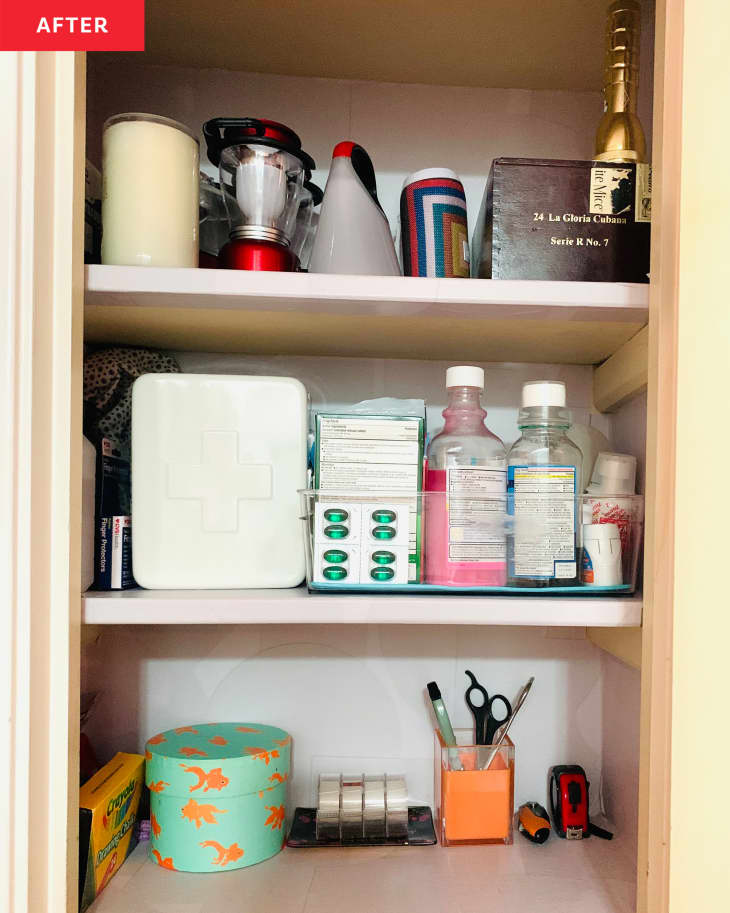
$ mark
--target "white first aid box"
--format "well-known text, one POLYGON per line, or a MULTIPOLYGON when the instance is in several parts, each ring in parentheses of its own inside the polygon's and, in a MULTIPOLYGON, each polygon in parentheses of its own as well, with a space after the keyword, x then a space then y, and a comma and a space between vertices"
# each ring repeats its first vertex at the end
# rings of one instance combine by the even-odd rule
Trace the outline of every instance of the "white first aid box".
POLYGON ((306 487, 307 397, 305 388, 297 379, 279 377, 175 374, 146 374, 135 381, 132 392, 132 472, 133 572, 138 584, 149 589, 184 589, 293 587, 301 583, 305 574, 304 535, 298 491, 306 487))

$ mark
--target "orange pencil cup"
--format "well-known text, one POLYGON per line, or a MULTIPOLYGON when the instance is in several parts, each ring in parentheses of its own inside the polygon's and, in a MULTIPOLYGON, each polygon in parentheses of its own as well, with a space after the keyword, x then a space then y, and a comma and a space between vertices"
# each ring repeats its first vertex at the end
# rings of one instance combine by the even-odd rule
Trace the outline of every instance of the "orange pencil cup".
POLYGON ((511 844, 513 839, 514 773, 515 747, 507 736, 500 747, 472 744, 473 729, 456 729, 455 733, 458 748, 450 748, 445 745, 439 731, 435 731, 435 801, 441 845, 452 846, 472 844, 511 844))

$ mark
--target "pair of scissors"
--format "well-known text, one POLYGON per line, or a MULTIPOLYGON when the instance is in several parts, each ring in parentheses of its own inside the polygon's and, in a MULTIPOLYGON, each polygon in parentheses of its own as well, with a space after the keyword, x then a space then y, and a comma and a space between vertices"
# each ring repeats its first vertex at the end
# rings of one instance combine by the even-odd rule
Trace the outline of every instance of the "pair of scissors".
POLYGON ((471 671, 465 669, 466 675, 470 677, 471 683, 465 693, 465 700, 475 720, 475 745, 492 745, 496 730, 512 717, 512 708, 508 699, 503 694, 495 694, 490 697, 486 690, 478 681, 471 671), (505 709, 505 715, 500 718, 495 716, 492 709, 495 701, 501 701, 505 709), (474 691, 482 697, 482 703, 475 704, 471 698, 474 691))

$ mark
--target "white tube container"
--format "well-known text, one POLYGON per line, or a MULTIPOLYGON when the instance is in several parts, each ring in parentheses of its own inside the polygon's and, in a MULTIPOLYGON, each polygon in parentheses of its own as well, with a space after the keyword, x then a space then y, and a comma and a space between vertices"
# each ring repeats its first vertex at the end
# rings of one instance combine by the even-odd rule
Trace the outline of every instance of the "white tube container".
POLYGON ((637 462, 636 457, 628 454, 605 452, 601 451, 598 455, 594 466, 590 483, 586 486, 586 492, 591 495, 634 495, 636 482, 637 462))
POLYGON ((199 142, 188 127, 167 118, 151 114, 125 113, 111 118, 105 122, 103 138, 102 264, 180 267, 198 267, 199 183, 199 142))
POLYGON ((620 586, 623 582, 621 555, 621 542, 619 530, 616 524, 607 523, 603 524, 584 524, 583 529, 583 581, 584 585, 603 586, 620 586))

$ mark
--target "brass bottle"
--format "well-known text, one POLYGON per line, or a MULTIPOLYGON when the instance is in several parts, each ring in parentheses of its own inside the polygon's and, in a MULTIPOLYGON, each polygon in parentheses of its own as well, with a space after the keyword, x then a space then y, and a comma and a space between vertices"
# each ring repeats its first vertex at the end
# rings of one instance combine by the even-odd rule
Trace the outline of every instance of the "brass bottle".
POLYGON ((623 162, 646 162, 646 141, 640 121, 636 113, 636 103, 638 91, 640 40, 640 4, 635 0, 615 0, 608 6, 606 28, 606 49, 603 88, 604 98, 604 114, 597 129, 594 159, 600 161, 623 162))

